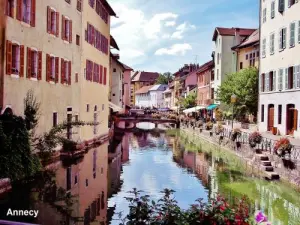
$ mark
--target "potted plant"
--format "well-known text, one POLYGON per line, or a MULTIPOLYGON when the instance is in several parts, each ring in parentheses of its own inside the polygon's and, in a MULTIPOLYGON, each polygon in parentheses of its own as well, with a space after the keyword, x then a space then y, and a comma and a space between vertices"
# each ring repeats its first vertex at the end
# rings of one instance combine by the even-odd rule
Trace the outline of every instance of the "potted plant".
POLYGON ((262 135, 258 132, 254 132, 249 135, 249 139, 248 139, 250 147, 254 148, 255 146, 256 148, 256 145, 261 143, 262 141, 262 135))
POLYGON ((211 130, 213 127, 213 123, 211 122, 207 122, 206 125, 206 130, 211 130))
POLYGON ((274 151, 278 156, 283 157, 287 154, 290 154, 293 146, 290 143, 289 139, 287 138, 281 138, 280 140, 276 142, 274 149, 274 151))
POLYGON ((232 133, 231 138, 232 141, 236 141, 237 138, 241 136, 241 130, 239 128, 235 128, 232 133))

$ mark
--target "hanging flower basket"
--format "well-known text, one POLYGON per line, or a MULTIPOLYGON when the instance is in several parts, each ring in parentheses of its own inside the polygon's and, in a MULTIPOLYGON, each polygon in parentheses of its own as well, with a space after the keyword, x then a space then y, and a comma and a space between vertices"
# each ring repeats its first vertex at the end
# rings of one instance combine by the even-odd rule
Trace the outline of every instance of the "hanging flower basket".
POLYGON ((289 139, 287 138, 282 138, 275 144, 274 151, 278 156, 283 157, 288 154, 290 154, 293 146, 290 143, 289 139))
POLYGON ((256 145, 261 143, 262 141, 262 135, 258 132, 254 132, 250 134, 249 137, 249 141, 248 139, 250 147, 254 148, 255 146, 256 148, 256 145))

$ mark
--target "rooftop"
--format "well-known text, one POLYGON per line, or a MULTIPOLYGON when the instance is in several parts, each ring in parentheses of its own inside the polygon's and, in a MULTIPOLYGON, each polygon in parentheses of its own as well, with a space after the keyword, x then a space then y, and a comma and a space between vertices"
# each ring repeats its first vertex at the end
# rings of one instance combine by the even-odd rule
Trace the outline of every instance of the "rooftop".
POLYGON ((160 73, 155 72, 151 72, 137 71, 137 72, 133 74, 131 78, 132 80, 132 82, 145 82, 150 81, 148 82, 154 81, 158 78, 159 74, 160 73))
POLYGON ((154 85, 151 89, 148 90, 151 91, 165 91, 167 89, 168 85, 162 84, 156 84, 158 85, 154 85))
POLYGON ((151 85, 149 86, 145 86, 136 91, 135 94, 143 94, 148 93, 150 89, 154 86, 156 85, 151 85))
POLYGON ((214 65, 214 63, 212 59, 211 61, 207 62, 200 66, 199 71, 198 69, 197 74, 201 73, 213 67, 214 65))
POLYGON ((259 42, 260 37, 259 36, 259 29, 258 29, 252 33, 249 37, 245 39, 242 43, 238 45, 233 47, 232 49, 235 50, 233 49, 238 49, 248 47, 252 45, 258 44, 259 42))
POLYGON ((216 27, 214 31, 214 32, 212 40, 215 41, 218 35, 225 36, 235 36, 236 32, 238 32, 240 36, 249 36, 257 29, 245 28, 237 28, 239 27, 233 28, 235 27, 231 28, 216 27))

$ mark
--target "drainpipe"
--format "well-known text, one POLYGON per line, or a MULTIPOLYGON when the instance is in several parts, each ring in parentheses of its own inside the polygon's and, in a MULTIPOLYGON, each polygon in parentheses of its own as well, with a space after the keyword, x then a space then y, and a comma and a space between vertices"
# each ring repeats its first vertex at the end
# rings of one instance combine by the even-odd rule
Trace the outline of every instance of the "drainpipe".
MULTIPOLYGON (((260 72, 261 62, 260 57, 259 57, 258 74, 258 100, 257 117, 257 130, 259 130, 259 119, 260 103, 260 78, 259 80, 260 76, 259 77, 260 72)), ((262 39, 261 38, 262 34, 261 36, 261 12, 262 6, 261 8, 262 2, 262 0, 260 0, 259 3, 260 3, 259 8, 259 53, 261 49, 260 46, 262 45, 260 44, 262 39)), ((259 56, 262 54, 260 52, 259 56)))
POLYGON ((6 2, 8 1, 3 1, 1 0, 0 3, 0 44, 0 113, 2 108, 4 107, 4 75, 5 77, 4 68, 4 58, 5 40, 5 36, 6 18, 6 13, 5 15, 6 9, 6 2))

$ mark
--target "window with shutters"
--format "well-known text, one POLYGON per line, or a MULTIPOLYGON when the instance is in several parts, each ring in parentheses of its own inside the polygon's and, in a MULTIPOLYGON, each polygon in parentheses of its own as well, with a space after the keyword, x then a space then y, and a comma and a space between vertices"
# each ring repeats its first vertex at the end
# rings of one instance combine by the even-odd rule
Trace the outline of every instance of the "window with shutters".
POLYGON ((48 6, 47 9, 47 32, 56 36, 60 35, 59 34, 59 14, 55 9, 48 6))
POLYGON ((64 16, 62 16, 62 39, 69 42, 70 44, 72 41, 72 21, 68 18, 64 16))
POLYGON ((263 10, 263 15, 262 19, 263 21, 261 22, 265 23, 266 22, 267 10, 265 7, 263 10))
POLYGON ((6 11, 6 15, 11 17, 14 18, 14 0, 7 0, 6 11))
POLYGON ((55 80, 56 68, 56 61, 54 56, 50 56, 50 69, 49 67, 50 71, 50 79, 54 81, 55 80))
POLYGON ((282 50, 286 48, 286 28, 281 28, 279 34, 279 50, 282 50))
POLYGON ((20 21, 30 24, 31 26, 35 26, 35 16, 36 4, 36 0, 16 0, 17 7, 17 14, 16 18, 20 21))
POLYGON ((283 90, 283 78, 284 70, 283 69, 279 69, 278 80, 278 87, 279 91, 283 90))
POLYGON ((83 11, 82 10, 82 0, 77 0, 77 4, 76 7, 79 12, 83 11))
POLYGON ((31 78, 37 78, 38 70, 38 52, 34 50, 31 50, 30 56, 31 60, 30 58, 31 62, 30 62, 31 64, 31 78))
POLYGON ((56 13, 57 12, 53 11, 51 13, 51 31, 52 33, 56 33, 56 13))
POLYGON ((269 88, 270 88, 269 83, 270 85, 269 81, 270 75, 271 74, 267 73, 265 75, 265 90, 266 92, 270 91, 269 88))
POLYGON ((14 74, 19 75, 20 69, 20 46, 17 44, 12 44, 12 55, 11 68, 12 74, 14 74))
POLYGON ((295 22, 294 22, 290 24, 290 47, 294 47, 295 45, 295 31, 296 27, 295 24, 296 26, 295 22))
POLYGON ((275 16, 275 1, 272 1, 271 4, 271 18, 272 20, 275 16))
POLYGON ((66 61, 65 59, 64 64, 64 69, 65 77, 64 75, 65 81, 65 83, 68 84, 70 83, 70 73, 71 75, 70 61, 66 61))
POLYGON ((264 38, 262 42, 262 57, 265 57, 266 55, 266 38, 264 38))
POLYGON ((274 54, 275 42, 275 33, 272 33, 270 36, 270 55, 274 54))

